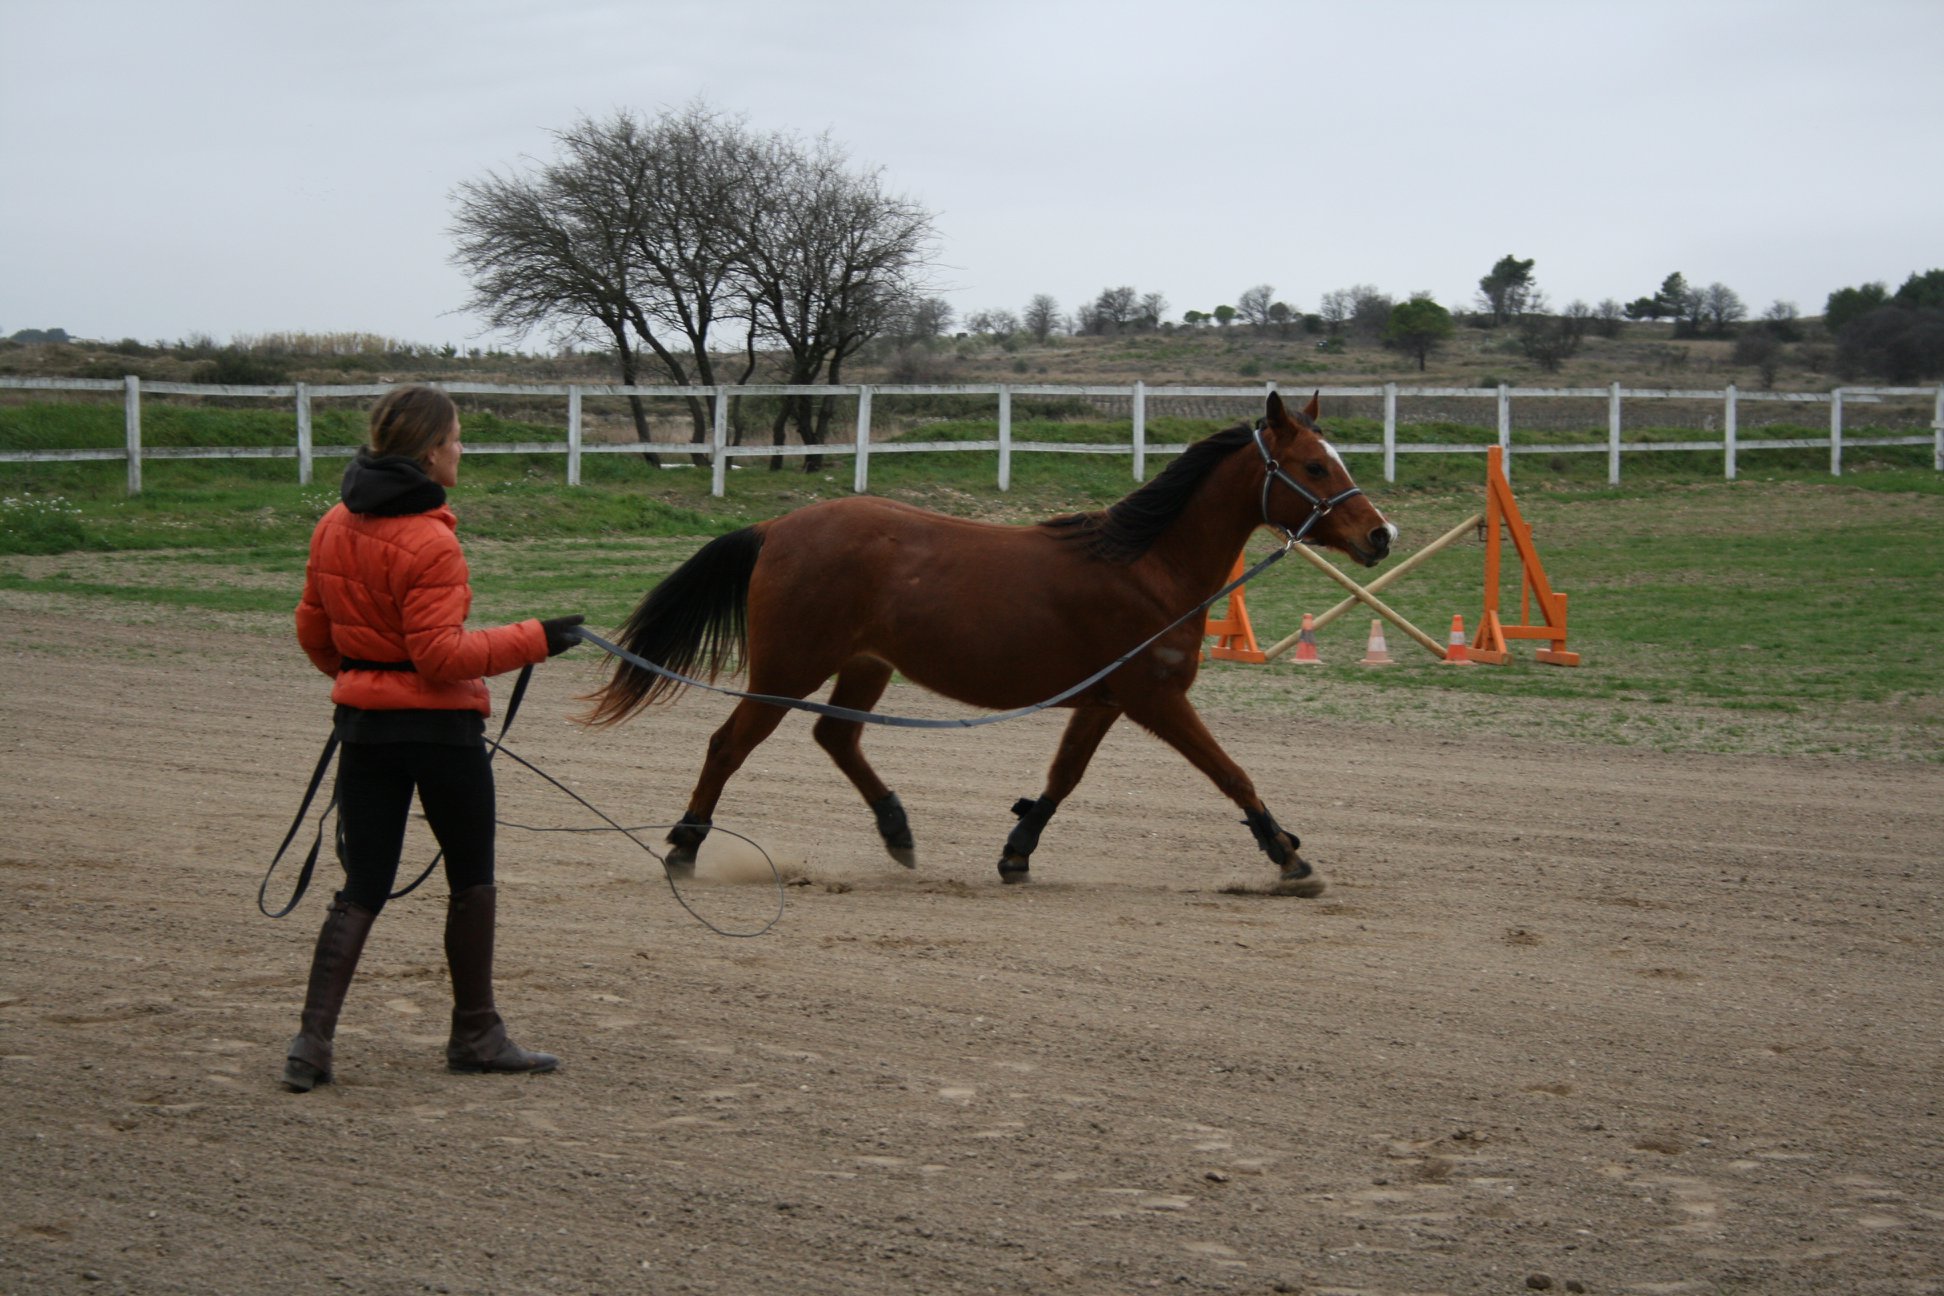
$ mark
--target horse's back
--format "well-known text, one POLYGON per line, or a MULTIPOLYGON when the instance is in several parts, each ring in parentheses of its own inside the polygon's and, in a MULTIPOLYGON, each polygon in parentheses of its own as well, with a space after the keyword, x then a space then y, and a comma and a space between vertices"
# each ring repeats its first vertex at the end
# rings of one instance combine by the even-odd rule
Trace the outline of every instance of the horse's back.
POLYGON ((810 505, 763 524, 763 554, 752 577, 749 608, 753 671, 771 651, 771 669, 833 668, 858 653, 877 656, 928 688, 974 705, 1010 707, 1058 692, 1139 640, 1131 631, 1149 607, 1125 566, 1101 562, 1051 528, 970 521, 875 497, 853 497, 810 505))

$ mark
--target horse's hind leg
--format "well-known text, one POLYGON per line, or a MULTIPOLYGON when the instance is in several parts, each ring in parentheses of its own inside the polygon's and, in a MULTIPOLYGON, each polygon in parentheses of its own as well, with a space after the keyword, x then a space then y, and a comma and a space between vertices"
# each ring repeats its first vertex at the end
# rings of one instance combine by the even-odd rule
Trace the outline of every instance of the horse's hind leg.
MULTIPOLYGON (((812 728, 815 739, 858 790, 874 814, 887 851, 905 868, 916 867, 915 845, 903 807, 866 760, 861 749, 862 723, 824 716, 812 728)), ((840 667, 829 701, 832 705, 868 712, 883 695, 893 672, 889 663, 872 656, 859 654, 840 667)))
POLYGON ((1281 827, 1260 800, 1248 775, 1220 747, 1183 693, 1154 694, 1129 707, 1130 716, 1177 750, 1241 808, 1259 847, 1282 870, 1275 889, 1279 893, 1313 898, 1325 889, 1324 882, 1298 853, 1298 837, 1281 827))
POLYGON ((665 868, 677 877, 693 874, 697 851, 710 830, 712 814, 727 780, 740 768, 752 750, 772 734, 786 714, 786 708, 745 699, 737 704, 726 721, 711 735, 704 764, 682 820, 666 836, 672 848, 665 859, 665 868))
POLYGON ((1037 800, 1021 799, 1012 807, 1019 820, 1008 837, 998 867, 1003 882, 1016 883, 1028 880, 1030 859, 1042 832, 1060 802, 1077 786, 1098 746, 1121 713, 1117 708, 1106 706, 1083 706, 1074 710, 1048 773, 1046 788, 1037 800))

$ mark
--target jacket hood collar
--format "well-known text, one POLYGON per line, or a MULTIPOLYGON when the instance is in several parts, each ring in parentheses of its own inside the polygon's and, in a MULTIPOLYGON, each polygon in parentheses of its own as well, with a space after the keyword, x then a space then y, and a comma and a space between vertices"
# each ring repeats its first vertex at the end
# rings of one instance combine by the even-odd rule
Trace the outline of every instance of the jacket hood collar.
POLYGON ((341 497, 350 513, 380 516, 401 516, 423 513, 440 507, 446 500, 445 488, 431 479, 417 461, 403 456, 372 454, 368 448, 361 447, 345 471, 341 486, 341 497))

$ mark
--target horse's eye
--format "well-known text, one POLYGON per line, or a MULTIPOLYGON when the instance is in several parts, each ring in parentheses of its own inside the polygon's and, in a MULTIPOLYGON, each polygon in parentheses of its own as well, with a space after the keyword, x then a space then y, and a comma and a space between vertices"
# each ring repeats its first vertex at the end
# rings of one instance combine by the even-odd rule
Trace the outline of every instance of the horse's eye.
POLYGON ((1324 464, 1319 461, 1312 461, 1305 465, 1305 471, 1312 479, 1321 480, 1327 477, 1328 471, 1324 464))

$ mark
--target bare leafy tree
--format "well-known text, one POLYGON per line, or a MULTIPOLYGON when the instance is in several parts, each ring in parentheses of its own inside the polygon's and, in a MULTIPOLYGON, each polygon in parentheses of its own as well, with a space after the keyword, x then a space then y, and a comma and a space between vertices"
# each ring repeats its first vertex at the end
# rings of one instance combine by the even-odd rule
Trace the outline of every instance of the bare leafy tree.
POLYGON ((1319 315, 1327 331, 1333 335, 1339 333, 1352 317, 1355 304, 1354 289, 1339 289, 1325 292, 1320 299, 1319 315))
POLYGON ((1123 285, 1102 290, 1093 303, 1091 331, 1106 334, 1122 332, 1139 320, 1139 296, 1132 286, 1123 285))
POLYGON ((1747 309, 1739 295, 1723 283, 1715 282, 1699 292, 1699 303, 1696 318, 1711 333, 1717 336, 1727 336, 1734 330, 1734 326, 1746 317, 1747 309))
POLYGON ((973 333, 991 337, 1002 342, 1017 333, 1021 327, 1019 318, 1011 312, 1003 309, 992 309, 975 312, 966 321, 967 328, 973 333))
MULTIPOLYGON (((629 229, 648 200, 643 176, 608 175, 613 187, 600 197, 565 163, 529 176, 488 176, 459 186, 453 234, 457 240, 454 260, 471 275, 474 293, 467 304, 495 327, 523 334, 537 327, 554 326, 564 337, 585 338, 594 330, 604 331, 614 347, 625 386, 641 381, 635 299, 651 290, 631 254, 629 229)), ((649 441, 648 421, 639 399, 630 400, 638 440, 649 441)))
POLYGON ((1270 309, 1274 302, 1274 287, 1265 283, 1248 288, 1238 299, 1236 305, 1240 318, 1259 332, 1267 332, 1270 322, 1270 309))
POLYGON ((1138 322, 1141 327, 1152 330, 1159 327, 1169 308, 1169 303, 1163 294, 1156 292, 1144 293, 1140 298, 1137 309, 1138 322))
MULTIPOLYGON (((746 382, 762 363, 761 345, 781 347, 787 382, 838 381, 844 361, 898 318, 911 318, 934 238, 930 215, 911 201, 886 193, 878 175, 853 172, 841 150, 824 138, 809 146, 782 134, 761 135, 699 102, 646 122, 623 110, 604 120, 584 119, 557 135, 559 158, 519 176, 491 174, 456 189, 454 260, 473 280, 471 306, 496 326, 523 332, 545 326, 569 341, 604 336, 618 355, 624 384, 637 385, 647 356, 676 385, 720 382, 718 327, 740 330, 744 360, 737 382, 746 382)), ((806 442, 816 443, 828 425, 829 401, 814 419, 806 402, 792 411, 806 442)), ((689 401, 695 440, 706 439, 709 413, 704 401, 689 401)), ((638 438, 649 439, 639 401, 633 409, 638 438)))
POLYGON ((1036 342, 1044 344, 1053 333, 1062 327, 1062 318, 1056 299, 1049 294, 1036 294, 1027 305, 1023 318, 1024 326, 1036 342))
POLYGON ((1780 341, 1791 342, 1799 340, 1801 333, 1799 309, 1793 301, 1777 300, 1764 312, 1763 319, 1766 330, 1780 341))
MULTIPOLYGON (((885 190, 880 172, 852 172, 845 152, 825 136, 806 149, 792 139, 776 135, 766 142, 763 192, 746 196, 747 207, 735 217, 741 226, 740 259, 754 332, 783 348, 787 384, 841 383, 843 364, 907 310, 930 261, 935 235, 930 214, 915 203, 885 190)), ((825 443, 835 399, 786 398, 773 426, 773 443, 780 444, 792 418, 804 445, 825 443)), ((807 456, 805 471, 820 470, 820 458, 807 456)))
MULTIPOLYGON (((625 385, 642 382, 639 360, 651 355, 668 380, 680 385, 717 382, 712 334, 718 322, 747 317, 746 295, 739 272, 741 245, 727 214, 735 211, 755 178, 758 145, 739 121, 698 103, 647 122, 624 110, 602 120, 584 118, 556 135, 558 158, 530 174, 463 183, 456 192, 454 259, 474 281, 471 305, 497 326, 524 332, 544 325, 569 340, 604 334, 614 347, 625 385)), ((693 440, 706 440, 709 414, 705 401, 688 400, 693 440)), ((647 421, 639 399, 630 399, 638 439, 648 440, 647 421)))
POLYGON ((1602 300, 1593 310, 1596 331, 1603 337, 1608 339, 1617 338, 1620 334, 1623 321, 1627 314, 1627 309, 1616 299, 1610 297, 1602 300))
MULTIPOLYGON (((955 317, 954 309, 943 298, 924 297, 910 299, 888 331, 913 341, 930 342, 940 338, 952 329, 955 317)), ((980 312, 968 320, 968 327, 975 332, 989 331, 976 321, 988 312, 980 312)))
POLYGON ((1381 338, 1388 327, 1390 316, 1394 306, 1393 298, 1379 291, 1373 285, 1361 284, 1346 290, 1350 296, 1350 313, 1348 323, 1353 332, 1372 339, 1381 338))

